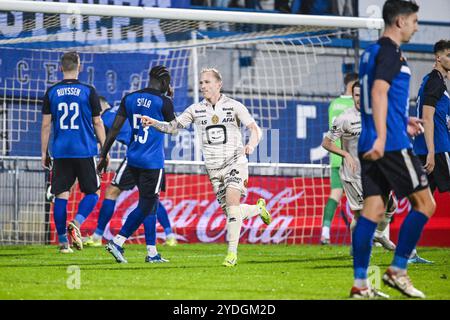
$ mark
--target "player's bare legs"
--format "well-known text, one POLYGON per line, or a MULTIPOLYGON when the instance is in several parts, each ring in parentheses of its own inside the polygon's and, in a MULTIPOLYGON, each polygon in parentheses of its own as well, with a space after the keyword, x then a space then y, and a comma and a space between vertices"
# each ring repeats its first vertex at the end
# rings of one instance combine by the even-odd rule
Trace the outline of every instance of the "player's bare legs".
POLYGON ((374 236, 374 243, 377 243, 387 250, 392 251, 396 250, 396 246, 389 238, 389 231, 388 227, 392 219, 392 217, 397 209, 397 201, 395 197, 391 193, 387 201, 385 216, 383 220, 379 222, 374 236))
POLYGON ((402 224, 400 231, 398 244, 393 261, 383 276, 383 281, 390 286, 397 289, 404 294, 410 297, 421 298, 425 298, 425 295, 419 290, 414 287, 407 273, 407 263, 410 256, 420 238, 424 226, 428 220, 434 213, 436 205, 429 188, 414 192, 408 197, 412 205, 412 209, 402 224))
POLYGON ((418 191, 410 195, 409 199, 411 203, 414 210, 421 212, 427 216, 429 219, 434 213, 436 208, 436 204, 434 199, 429 188, 426 188, 426 189, 418 191))

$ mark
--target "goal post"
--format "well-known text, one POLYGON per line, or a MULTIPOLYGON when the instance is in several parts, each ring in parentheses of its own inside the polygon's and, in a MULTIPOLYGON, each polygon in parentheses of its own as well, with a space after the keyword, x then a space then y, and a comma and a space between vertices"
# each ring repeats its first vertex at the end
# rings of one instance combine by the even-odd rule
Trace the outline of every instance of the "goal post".
POLYGON ((369 18, 311 15, 290 15, 274 13, 245 12, 239 11, 201 10, 151 7, 140 7, 96 4, 50 2, 19 0, 3 0, 0 5, 0 10, 5 11, 20 11, 24 12, 58 14, 80 15, 93 16, 111 16, 133 18, 160 19, 221 22, 274 25, 285 25, 294 26, 298 25, 307 26, 333 28, 349 28, 382 29, 384 25, 383 19, 377 18, 369 18))
MULTIPOLYGON (((256 219, 246 222, 242 241, 272 243, 316 243, 319 236, 323 210, 329 191, 329 170, 327 154, 320 146, 324 134, 328 128, 328 103, 343 92, 343 66, 355 63, 351 40, 360 29, 374 30, 376 36, 384 24, 381 19, 218 11, 49 2, 0 0, 0 125, 3 168, 0 172, 0 181, 14 181, 15 174, 21 176, 14 188, 28 188, 36 177, 36 164, 30 166, 19 161, 14 170, 10 169, 18 157, 36 157, 40 155, 40 130, 42 99, 46 89, 61 79, 58 66, 61 53, 70 50, 79 51, 83 67, 79 80, 95 86, 99 94, 105 97, 113 107, 118 105, 124 94, 145 87, 148 81, 148 72, 154 65, 165 64, 170 70, 175 91, 174 106, 177 114, 198 99, 198 73, 204 67, 216 67, 223 73, 223 93, 244 103, 263 130, 263 141, 251 157, 248 202, 254 202, 257 196, 265 197, 276 218, 274 224, 265 229, 256 219)), ((168 176, 167 191, 160 196, 168 211, 175 230, 181 241, 223 241, 223 217, 204 170, 197 137, 191 127, 176 136, 165 136, 166 167, 168 176)), ((42 198, 33 192, 22 192, 23 196, 7 199, 9 213, 1 218, 0 225, 9 227, 0 229, 0 243, 21 243, 40 242, 43 237, 32 238, 29 234, 46 232, 29 221, 29 217, 37 217, 45 206, 45 179, 42 171, 42 198)), ((344 220, 337 212, 333 228, 337 243, 348 242, 349 238, 345 223, 348 213, 344 201, 338 211, 343 213, 344 220)), ((135 193, 122 194, 123 204, 115 208, 120 212, 111 222, 115 232, 129 211, 135 193)), ((116 164, 125 156, 126 147, 115 143, 111 154, 116 164)), ((83 234, 92 232, 101 201, 82 229, 83 234)), ((74 215, 80 196, 76 186, 68 214, 68 220, 74 215)), ((52 219, 43 219, 53 235, 52 219)), ((111 173, 103 182, 103 189, 112 177, 111 173)))

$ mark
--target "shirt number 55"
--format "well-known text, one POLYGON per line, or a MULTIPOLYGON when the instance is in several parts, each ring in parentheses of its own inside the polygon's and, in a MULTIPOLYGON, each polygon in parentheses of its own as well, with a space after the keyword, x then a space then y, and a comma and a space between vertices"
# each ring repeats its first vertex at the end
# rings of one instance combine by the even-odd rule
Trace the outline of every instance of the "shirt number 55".
POLYGON ((140 119, 141 115, 137 114, 133 114, 133 129, 139 130, 137 132, 137 134, 134 134, 134 140, 142 144, 144 144, 147 142, 148 136, 148 131, 149 127, 143 127, 143 135, 138 135, 142 132, 139 129, 141 128, 140 123, 140 119))

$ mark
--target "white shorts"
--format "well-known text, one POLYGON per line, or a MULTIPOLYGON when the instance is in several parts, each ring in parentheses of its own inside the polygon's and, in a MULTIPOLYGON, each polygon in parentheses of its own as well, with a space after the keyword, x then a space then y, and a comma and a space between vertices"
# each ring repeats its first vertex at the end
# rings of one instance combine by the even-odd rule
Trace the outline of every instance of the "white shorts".
POLYGON ((218 169, 211 169, 207 170, 209 177, 213 187, 214 192, 219 203, 223 209, 225 209, 226 201, 225 197, 226 193, 226 189, 230 187, 239 190, 241 193, 241 197, 245 197, 247 193, 248 175, 248 163, 234 163, 224 168, 218 169))
POLYGON ((348 181, 342 180, 342 182, 343 188, 347 198, 347 200, 351 209, 351 210, 356 211, 362 210, 363 206, 363 196, 362 185, 360 181, 356 182, 357 181, 348 181))

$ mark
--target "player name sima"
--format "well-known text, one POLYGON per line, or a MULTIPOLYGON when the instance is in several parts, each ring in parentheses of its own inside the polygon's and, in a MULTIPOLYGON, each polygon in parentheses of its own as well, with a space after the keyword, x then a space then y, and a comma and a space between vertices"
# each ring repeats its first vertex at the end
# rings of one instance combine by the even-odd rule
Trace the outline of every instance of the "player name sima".
POLYGON ((79 96, 81 91, 79 88, 70 87, 67 87, 63 88, 57 89, 57 95, 59 96, 68 95, 72 95, 79 96))

